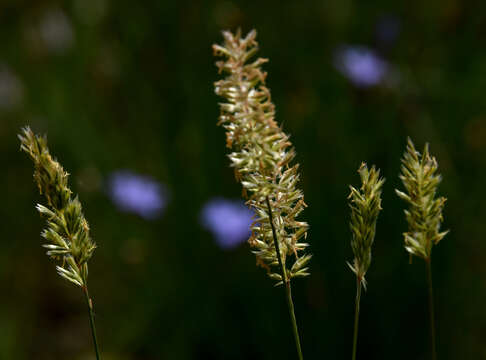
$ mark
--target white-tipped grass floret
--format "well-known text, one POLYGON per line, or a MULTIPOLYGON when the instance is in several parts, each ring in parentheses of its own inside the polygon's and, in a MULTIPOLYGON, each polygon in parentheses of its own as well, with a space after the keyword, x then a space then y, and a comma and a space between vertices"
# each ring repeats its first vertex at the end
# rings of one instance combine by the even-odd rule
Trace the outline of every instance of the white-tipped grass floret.
POLYGON ((34 163, 34 179, 38 186, 41 195, 45 195, 46 205, 38 204, 36 207, 40 214, 47 219, 47 228, 40 234, 48 243, 42 246, 47 249, 47 256, 59 261, 60 265, 56 266, 57 271, 60 276, 81 287, 85 287, 87 283, 88 271, 87 262, 91 257, 96 246, 90 237, 88 224, 83 214, 81 204, 77 197, 72 198, 72 193, 68 186, 68 174, 56 160, 50 155, 46 138, 34 134, 29 127, 25 127, 19 137, 21 144, 21 149, 29 155, 34 163))
POLYGON ((261 71, 261 65, 268 61, 261 58, 251 61, 257 50, 256 33, 253 29, 244 39, 239 31, 235 35, 228 31, 223 32, 224 45, 213 45, 214 54, 224 58, 216 63, 220 73, 224 73, 227 77, 215 83, 215 93, 225 98, 225 102, 220 104, 221 113, 218 121, 226 130, 226 145, 234 151, 228 154, 237 179, 242 183, 244 196, 248 198, 247 205, 255 211, 255 220, 251 228, 252 232, 249 242, 254 249, 258 264, 266 268, 270 277, 280 284, 294 277, 305 276, 309 274, 306 266, 311 256, 301 254, 308 244, 302 241, 307 236, 308 224, 296 219, 306 206, 302 191, 296 187, 299 179, 298 164, 291 165, 295 153, 289 138, 275 122, 275 106, 271 101, 270 91, 265 85, 266 72, 261 71), (279 248, 282 265, 285 270, 283 275, 274 269, 280 266, 275 244, 279 248), (278 243, 274 244, 270 218, 272 216, 278 243), (269 203, 272 214, 269 214, 269 203))

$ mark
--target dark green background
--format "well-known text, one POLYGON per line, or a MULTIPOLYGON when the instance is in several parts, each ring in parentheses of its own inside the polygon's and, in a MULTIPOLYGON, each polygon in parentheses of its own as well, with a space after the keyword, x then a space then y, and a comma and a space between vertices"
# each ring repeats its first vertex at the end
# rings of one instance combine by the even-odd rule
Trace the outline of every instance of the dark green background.
POLYGON ((6 0, 0 1, 0 62, 19 78, 22 88, 21 100, 11 108, 0 108, 0 151, 2 202, 0 208, 0 359, 93 359, 87 314, 80 290, 59 278, 40 245, 39 234, 44 224, 33 207, 41 200, 32 181, 32 164, 20 150, 16 134, 27 123, 37 132, 47 133, 51 150, 71 174, 72 189, 79 194, 98 247, 90 264, 90 290, 95 301, 98 332, 104 359, 296 359, 283 290, 274 288, 245 244, 232 251, 219 250, 211 235, 199 226, 199 209, 211 196, 239 197, 241 190, 227 164, 224 130, 215 126, 219 112, 212 84, 218 77, 210 45, 221 40, 220 29, 258 29, 261 56, 271 58, 266 68, 278 119, 295 144, 308 209, 302 215, 310 224, 311 276, 295 282, 294 297, 305 359, 343 359, 350 358, 355 281, 345 262, 352 259, 346 198, 349 184, 359 184, 357 169, 362 160, 380 167, 386 180, 367 290, 362 299, 359 347, 359 359, 428 359, 428 319, 424 261, 416 260, 409 266, 401 234, 407 228, 402 214, 404 203, 394 195, 405 138, 410 135, 420 149, 428 140, 444 178, 439 192, 447 198, 444 228, 452 230, 433 253, 439 359, 486 359, 486 206, 484 194, 486 175, 486 3, 454 0, 402 2, 379 1, 239 1, 38 1, 6 0), (120 167, 151 175, 168 186, 173 197, 163 218, 153 222, 119 212, 103 192, 103 178, 120 167), (379 50, 401 76, 397 86, 356 90, 333 66, 334 49, 343 44, 362 44, 379 50), (62 53, 49 51, 38 35, 38 27, 45 14, 57 9, 63 11, 72 26, 72 45, 62 53), (394 45, 381 49, 375 31, 377 22, 387 14, 399 20, 401 31, 394 45))

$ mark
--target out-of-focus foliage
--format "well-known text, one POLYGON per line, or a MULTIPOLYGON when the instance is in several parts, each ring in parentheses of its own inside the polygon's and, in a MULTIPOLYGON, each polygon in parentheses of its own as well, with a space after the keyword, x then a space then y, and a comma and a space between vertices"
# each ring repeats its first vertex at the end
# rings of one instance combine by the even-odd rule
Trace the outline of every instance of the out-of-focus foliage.
POLYGON ((73 192, 78 193, 98 248, 90 261, 90 292, 95 300, 97 328, 104 359, 293 359, 292 338, 284 300, 254 265, 247 243, 231 250, 221 248, 200 222, 200 210, 211 197, 238 198, 241 191, 228 167, 223 129, 216 126, 219 111, 212 85, 218 78, 210 45, 220 41, 222 29, 258 30, 261 57, 269 58, 267 83, 278 111, 276 116, 298 151, 296 161, 301 164, 301 185, 306 195, 306 220, 310 225, 308 239, 312 246, 312 275, 294 284, 294 300, 306 358, 346 358, 351 348, 354 282, 345 262, 350 258, 347 197, 349 184, 355 182, 355 170, 363 160, 377 165, 388 182, 383 187, 383 208, 373 249, 373 265, 366 274, 370 286, 362 303, 360 349, 362 359, 424 359, 428 356, 427 327, 419 321, 427 316, 424 268, 417 263, 410 267, 401 234, 408 228, 403 217, 404 203, 392 192, 399 184, 400 158, 409 135, 420 150, 427 140, 434 150, 443 178, 439 193, 448 198, 443 227, 452 231, 434 250, 438 355, 442 360, 485 358, 486 298, 486 202, 482 199, 486 180, 486 29, 486 3, 453 0, 409 3, 341 1, 266 2, 198 1, 163 1, 117 2, 111 0, 29 1, 5 0, 0 3, 0 149, 2 201, 0 239, 0 359, 82 359, 92 354, 86 310, 80 293, 58 277, 42 251, 40 233, 43 224, 32 204, 41 201, 32 182, 32 165, 20 151, 16 133, 28 123, 36 133, 48 133, 50 149, 69 172, 73 192), (150 220, 118 209, 110 197, 110 175, 123 168, 166 185, 170 200, 160 217, 150 220))

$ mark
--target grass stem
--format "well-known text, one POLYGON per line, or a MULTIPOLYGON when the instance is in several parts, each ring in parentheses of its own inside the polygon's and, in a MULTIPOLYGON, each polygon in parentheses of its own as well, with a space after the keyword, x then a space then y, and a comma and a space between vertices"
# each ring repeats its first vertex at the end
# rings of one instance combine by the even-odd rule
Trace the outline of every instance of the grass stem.
POLYGON ((360 280, 357 276, 356 286, 357 286, 356 290, 355 311, 354 330, 353 341, 352 360, 356 359, 357 346, 358 332, 359 321, 360 305, 360 301, 362 284, 362 280, 360 280))
POLYGON ((270 221, 273 237, 275 247, 279 264, 281 268, 283 282, 285 286, 286 291, 286 295, 289 312, 297 351, 299 360, 303 360, 303 356, 300 343, 300 338, 297 325, 292 298, 290 280, 287 275, 285 266, 282 261, 281 257, 280 250, 274 223, 272 209, 270 203, 269 197, 267 195, 266 200, 270 221))
POLYGON ((435 312, 434 308, 433 289, 432 274, 431 265, 431 256, 425 260, 427 269, 428 284, 429 302, 429 312, 430 330, 431 344, 432 360, 437 360, 436 347, 435 321, 435 312))
POLYGON ((91 299, 89 296, 88 290, 86 286, 84 286, 83 289, 83 293, 84 293, 89 312, 89 314, 90 326, 93 339, 94 348, 97 360, 100 360, 99 350, 98 345, 96 333, 96 329, 95 325, 94 318, 93 304, 91 299))

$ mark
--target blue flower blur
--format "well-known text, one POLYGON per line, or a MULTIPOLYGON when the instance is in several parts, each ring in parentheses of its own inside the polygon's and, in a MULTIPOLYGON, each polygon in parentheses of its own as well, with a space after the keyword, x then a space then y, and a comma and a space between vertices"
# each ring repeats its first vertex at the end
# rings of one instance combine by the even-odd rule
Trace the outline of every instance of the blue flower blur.
POLYGON ((337 50, 335 56, 335 65, 337 69, 355 85, 359 87, 368 87, 376 85, 383 81, 389 70, 389 64, 384 60, 375 52, 371 49, 364 46, 343 46, 337 50))
POLYGON ((161 216, 168 202, 168 196, 167 191, 163 185, 157 182, 150 177, 136 174, 128 170, 119 170, 110 175, 108 181, 108 194, 117 207, 122 211, 136 214, 146 219, 151 220, 155 219, 161 216))
POLYGON ((230 200, 222 198, 214 198, 206 203, 202 209, 201 214, 201 224, 213 234, 217 243, 221 248, 226 249, 234 248, 249 238, 250 234, 250 227, 252 223, 253 212, 246 207, 243 201, 230 200))

